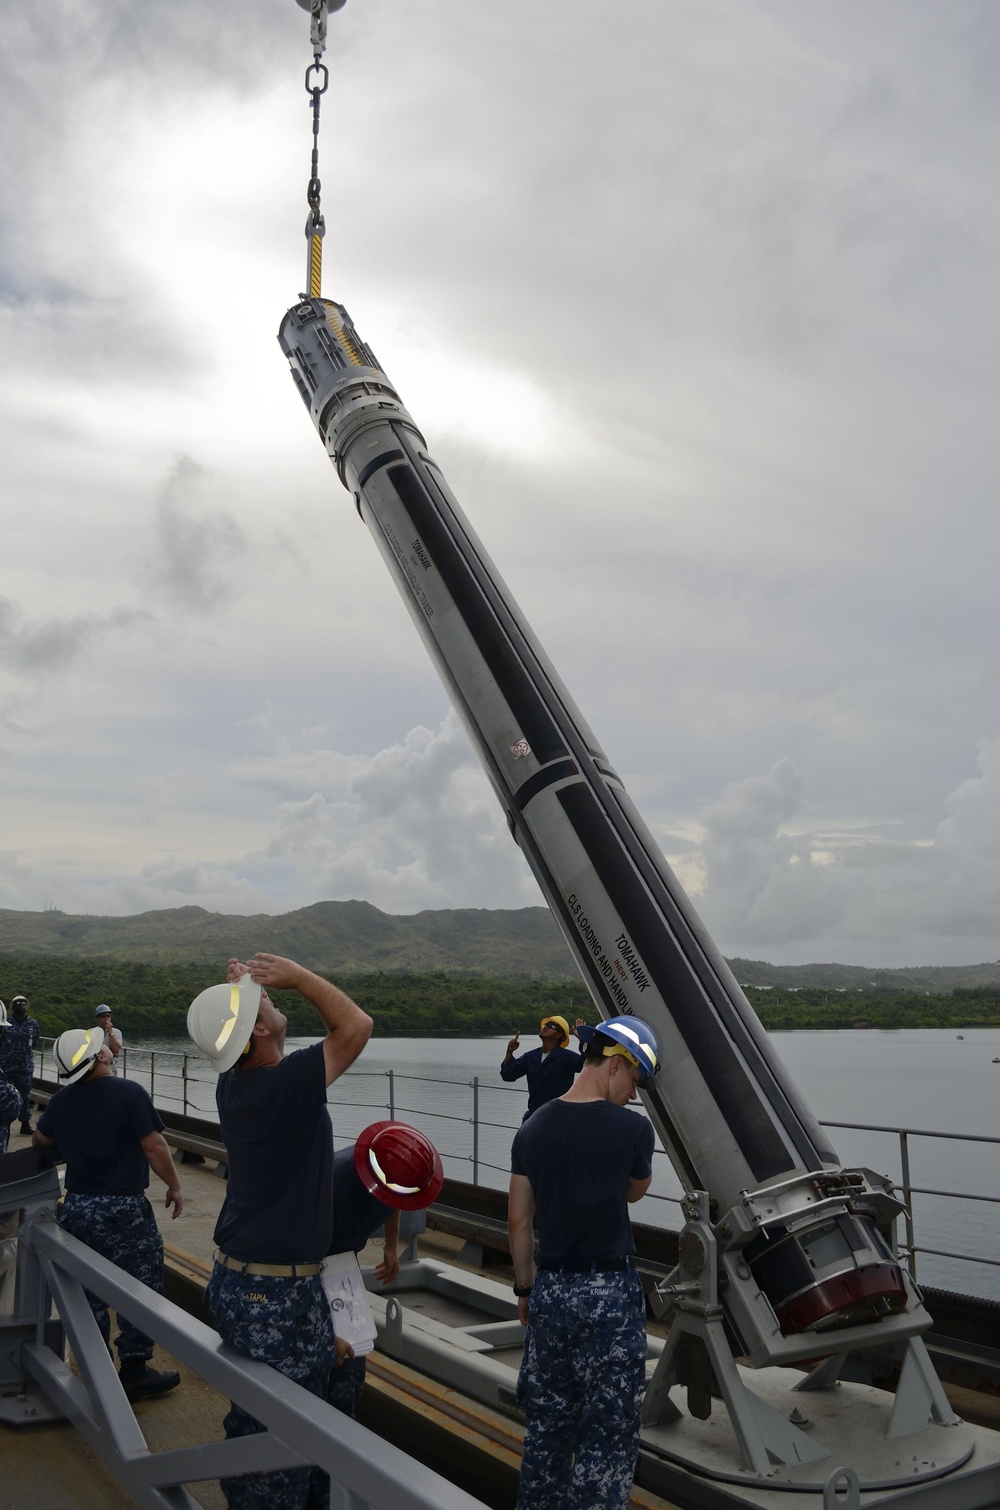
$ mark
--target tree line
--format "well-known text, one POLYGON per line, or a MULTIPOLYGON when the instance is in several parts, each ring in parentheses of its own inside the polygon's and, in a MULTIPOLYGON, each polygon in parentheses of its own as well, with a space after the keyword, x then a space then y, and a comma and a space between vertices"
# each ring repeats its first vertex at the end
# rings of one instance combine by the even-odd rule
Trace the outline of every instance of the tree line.
MULTIPOLYGON (((440 1035, 467 1037, 536 1032, 540 1016, 550 1013, 597 1022, 597 1013, 580 982, 387 971, 336 976, 337 984, 374 1017, 376 1036, 440 1035)), ((9 1004, 13 994, 24 993, 46 1036, 93 1022, 96 1005, 107 1002, 127 1038, 184 1036, 188 1004, 201 990, 221 979, 217 968, 194 963, 161 965, 113 961, 31 958, 0 957, 0 998, 9 1004)), ((746 994, 762 1022, 769 1030, 855 1028, 891 1029, 923 1027, 956 1028, 1000 1025, 1000 992, 991 995, 988 988, 964 988, 944 996, 905 992, 801 990, 747 988, 746 994)), ((314 1034, 317 1014, 294 993, 275 993, 276 1003, 288 1014, 291 1035, 314 1034)))

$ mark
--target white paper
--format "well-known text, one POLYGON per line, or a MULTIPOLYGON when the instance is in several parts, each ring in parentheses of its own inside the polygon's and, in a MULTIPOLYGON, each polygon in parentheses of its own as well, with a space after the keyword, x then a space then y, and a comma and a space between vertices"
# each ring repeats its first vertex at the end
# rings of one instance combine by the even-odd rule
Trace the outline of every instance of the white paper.
POLYGON ((329 1256, 325 1261, 322 1276, 323 1285, 329 1302, 335 1336, 352 1344, 355 1356, 363 1356, 372 1350, 377 1334, 358 1260, 353 1251, 329 1256))

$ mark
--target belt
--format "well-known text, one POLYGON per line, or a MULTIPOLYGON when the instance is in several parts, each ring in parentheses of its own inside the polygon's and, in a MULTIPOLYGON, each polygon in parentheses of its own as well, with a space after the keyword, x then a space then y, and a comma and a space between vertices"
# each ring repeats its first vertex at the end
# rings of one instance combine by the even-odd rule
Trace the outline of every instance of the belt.
POLYGON ((633 1255, 611 1258, 586 1262, 537 1263, 538 1271, 578 1274, 586 1274, 596 1272, 622 1271, 633 1267, 633 1255))
POLYGON ((266 1277, 311 1277, 322 1273, 323 1262, 302 1263, 287 1265, 249 1262, 245 1262, 224 1254, 217 1249, 214 1256, 216 1262, 227 1269, 253 1276, 266 1277))

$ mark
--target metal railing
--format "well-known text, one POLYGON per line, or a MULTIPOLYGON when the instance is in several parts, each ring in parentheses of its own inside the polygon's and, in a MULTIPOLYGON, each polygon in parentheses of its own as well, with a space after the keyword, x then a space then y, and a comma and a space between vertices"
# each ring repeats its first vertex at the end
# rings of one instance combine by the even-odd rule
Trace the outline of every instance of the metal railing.
POLYGON ((1000 1145, 1000 1137, 974 1134, 950 1133, 927 1129, 828 1121, 822 1121, 820 1125, 830 1128, 895 1135, 898 1140, 901 1176, 899 1192, 906 1208, 904 1219, 906 1238, 901 1250, 907 1254, 910 1273, 915 1279, 917 1270, 916 1255, 920 1253, 960 1261, 981 1263, 1000 1269, 1000 1260, 982 1255, 966 1254, 923 1246, 916 1242, 912 1196, 919 1195, 1000 1205, 1000 1197, 985 1194, 928 1188, 913 1185, 911 1175, 909 1138, 924 1137, 942 1141, 969 1142, 985 1145, 1000 1145))
MULTIPOLYGON (((521 1123, 483 1116, 484 1097, 502 1093, 509 1105, 512 1097, 526 1098, 527 1090, 509 1083, 489 1084, 476 1075, 471 1080, 419 1075, 392 1070, 352 1070, 337 1083, 331 1098, 341 1112, 353 1109, 387 1114, 391 1120, 399 1116, 470 1129, 459 1149, 443 1147, 436 1131, 435 1140, 444 1159, 471 1166, 472 1183, 479 1186, 484 1170, 507 1176, 510 1163, 493 1163, 484 1150, 483 1133, 515 1132, 521 1123), (471 1092, 469 1111, 442 1110, 409 1104, 406 1082, 471 1092), (365 1080, 378 1082, 382 1092, 376 1099, 360 1099, 351 1094, 365 1080)), ((944 1132, 920 1128, 823 1120, 820 1125, 840 1130, 891 1135, 897 1139, 900 1171, 898 1189, 905 1206, 903 1251, 915 1279, 918 1254, 1000 1269, 1000 1259, 977 1253, 962 1253, 918 1243, 913 1201, 914 1195, 1000 1205, 1000 1196, 914 1185, 912 1176, 910 1139, 917 1137, 952 1142, 1000 1145, 1000 1136, 944 1132)), ((185 1116, 195 1114, 215 1120, 214 1089, 217 1078, 206 1058, 199 1053, 124 1047, 118 1064, 119 1073, 146 1085, 152 1097, 158 1090, 161 1105, 179 1107, 185 1116)), ((54 1038, 39 1039, 39 1073, 43 1076, 54 1038)), ((681 1197, 649 1191, 643 1199, 679 1207, 681 1197)), ((668 1157, 658 1143, 654 1153, 660 1160, 668 1157)))
POLYGON ((266 1364, 242 1356, 220 1341, 218 1334, 63 1231, 54 1221, 40 1219, 21 1229, 23 1292, 29 1267, 34 1270, 36 1339, 21 1346, 22 1366, 47 1397, 72 1422, 144 1510, 200 1510, 185 1484, 245 1473, 317 1466, 331 1475, 331 1505, 346 1510, 486 1510, 482 1503, 266 1364), (261 1423, 259 1434, 152 1452, 123 1389, 84 1292, 92 1292, 127 1316, 182 1364, 261 1423), (44 1338, 51 1294, 79 1368, 75 1375, 44 1338))

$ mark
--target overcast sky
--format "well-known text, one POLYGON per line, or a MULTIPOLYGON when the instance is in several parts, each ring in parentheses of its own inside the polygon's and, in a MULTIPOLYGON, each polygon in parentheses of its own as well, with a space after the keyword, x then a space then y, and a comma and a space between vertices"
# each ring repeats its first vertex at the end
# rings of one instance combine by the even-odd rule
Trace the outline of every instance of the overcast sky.
MULTIPOLYGON (((450 483, 725 952, 780 962, 961 963, 1000 956, 1000 654, 996 624, 1000 9, 992 0, 638 0, 615 6, 590 0, 353 0, 331 19, 321 164, 327 229, 324 292, 345 303, 415 415, 450 483)), ((326 898, 365 898, 386 911, 533 905, 540 900, 394 587, 298 400, 274 334, 305 281, 308 17, 292 0, 12 0, 0 57, 0 438, 4 501, 0 591, 0 907, 117 914, 192 903, 227 912, 281 911, 326 898)))

